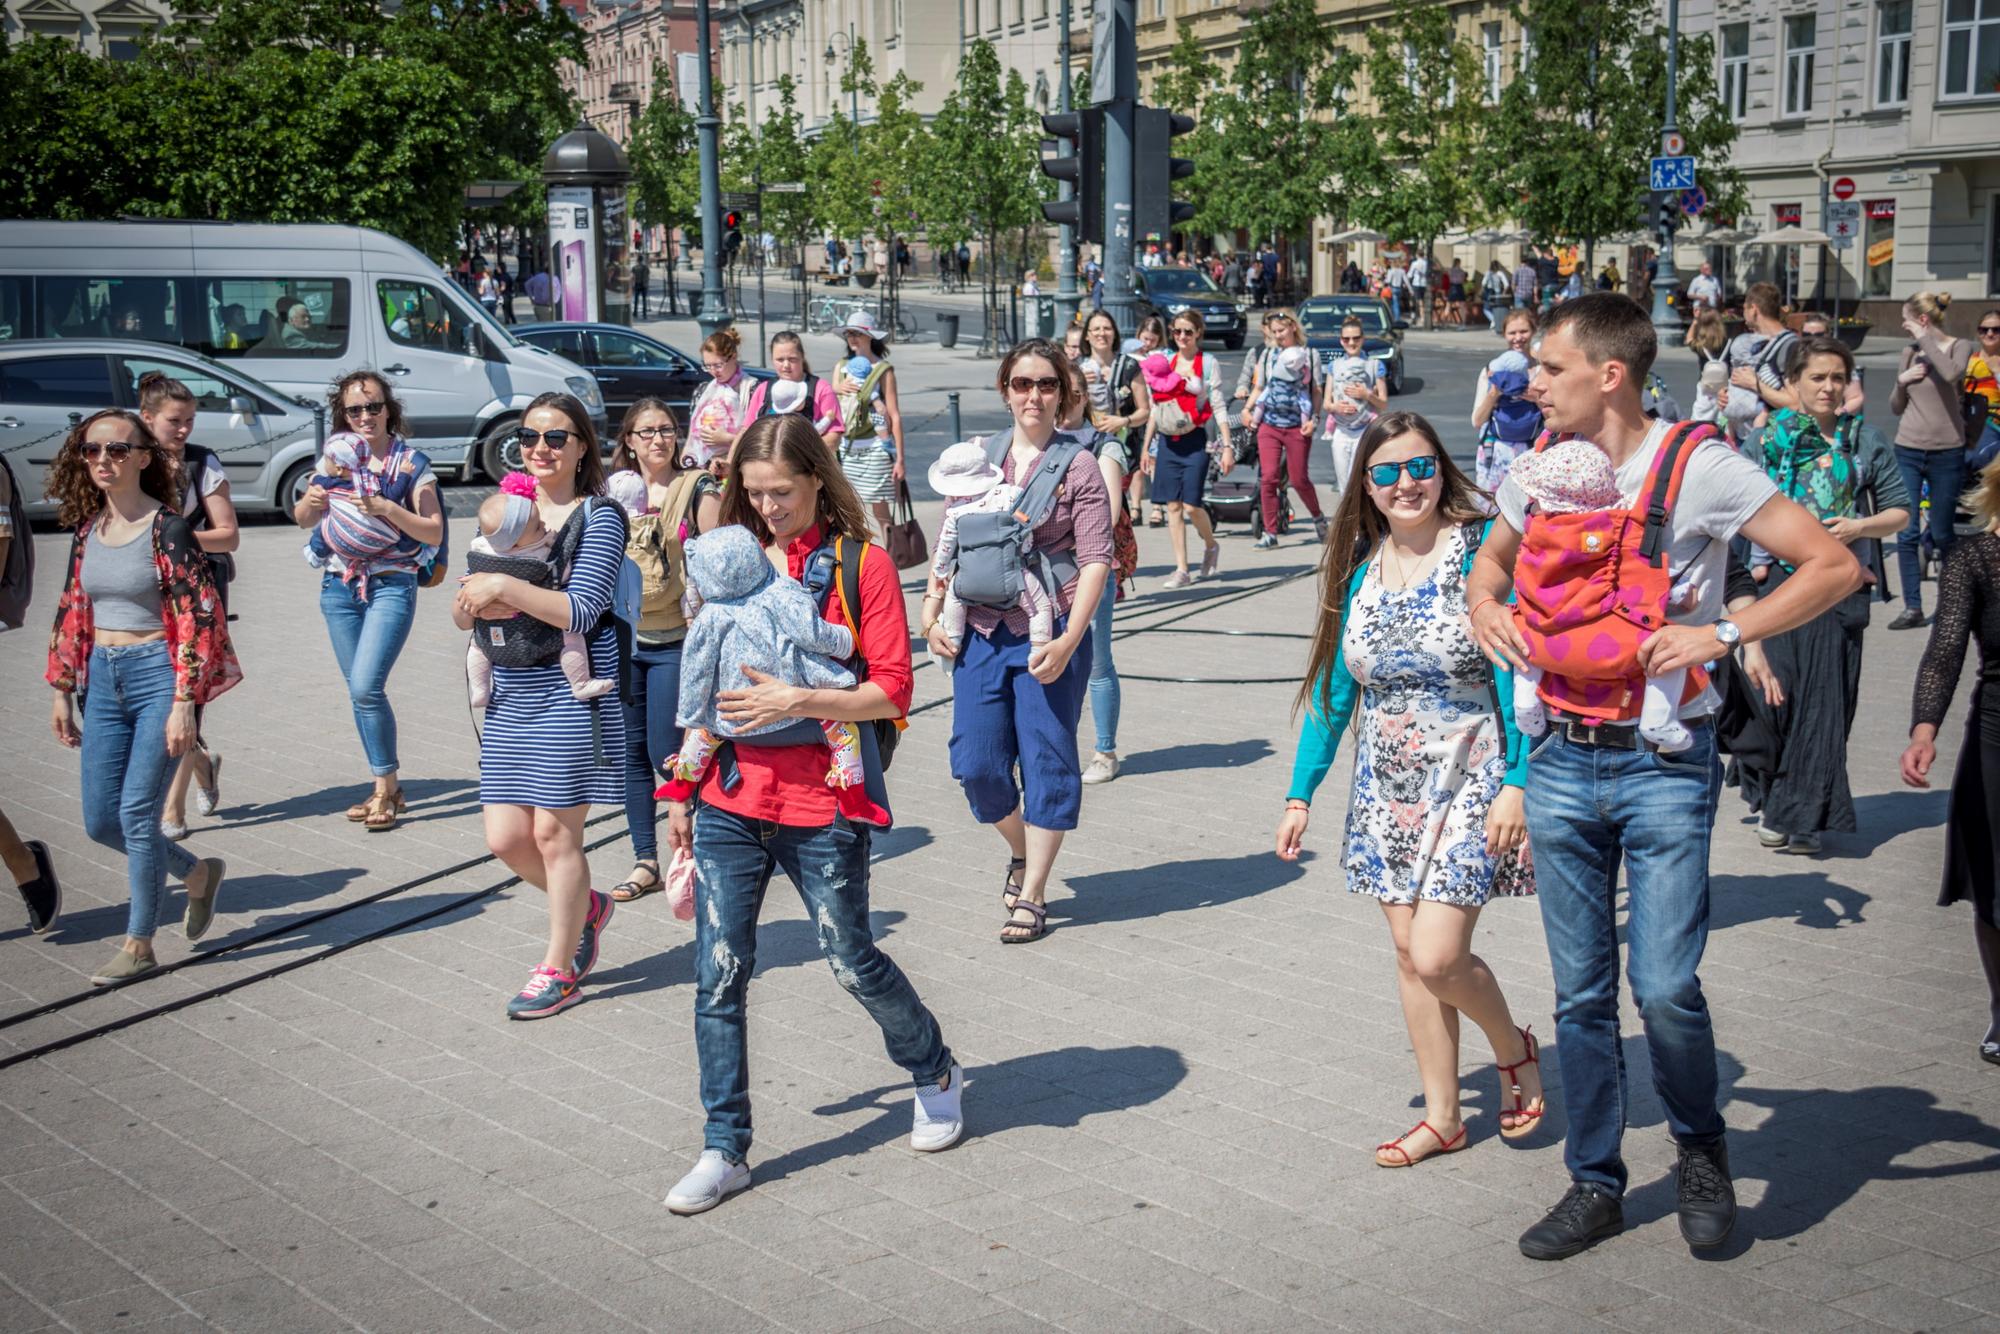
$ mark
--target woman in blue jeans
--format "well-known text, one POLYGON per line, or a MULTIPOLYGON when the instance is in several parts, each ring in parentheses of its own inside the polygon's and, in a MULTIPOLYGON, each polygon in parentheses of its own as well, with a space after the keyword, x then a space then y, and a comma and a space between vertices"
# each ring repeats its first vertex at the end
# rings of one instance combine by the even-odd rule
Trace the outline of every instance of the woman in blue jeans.
MULTIPOLYGON (((1001 901, 1009 916, 1000 936, 1003 943, 1033 943, 1046 935, 1046 888, 1066 832, 1078 826, 1081 801, 1081 772, 1076 737, 1092 659, 1089 630, 1105 592, 1113 553, 1110 503, 1096 457, 1080 448, 1066 466, 1055 502, 1033 531, 1032 546, 1061 568, 1056 598, 1059 632, 1044 646, 1030 644, 1026 608, 970 606, 962 644, 954 645, 939 622, 944 590, 933 576, 922 606, 923 634, 937 659, 953 659, 954 716, 949 760, 977 822, 996 826, 1011 853, 1001 901)), ((1048 451, 1065 440, 1057 425, 1073 411, 1077 390, 1058 347, 1035 338, 1015 346, 1002 361, 997 383, 1013 418, 1010 447, 1000 464, 1005 483, 1026 486, 1048 451)))
POLYGON ((196 711, 241 679, 212 575, 187 521, 179 515, 175 466, 138 415, 108 409, 92 415, 72 430, 49 470, 47 493, 57 504, 59 521, 76 534, 50 646, 46 678, 55 690, 51 728, 61 744, 82 750, 81 788, 85 828, 91 839, 127 855, 130 902, 126 940, 112 961, 92 974, 93 985, 111 985, 145 974, 157 966, 152 947, 167 868, 181 876, 189 894, 183 932, 194 941, 209 927, 225 869, 219 858, 198 859, 161 835, 160 814, 173 764, 194 742, 196 711), (81 730, 73 698, 84 695, 81 730))
MULTIPOLYGON (((913 690, 908 626, 899 577, 885 550, 869 543, 866 516, 834 456, 805 417, 790 413, 763 417, 746 428, 736 447, 720 522, 749 528, 778 572, 819 588, 826 618, 855 630, 858 684, 842 689, 803 689, 752 672, 750 687, 718 694, 719 713, 743 730, 792 721, 760 735, 757 745, 735 740, 702 781, 698 823, 683 800, 669 805, 668 840, 674 850, 691 848, 697 863, 695 1040, 706 1123, 700 1157, 666 1197, 666 1208, 681 1215, 703 1212, 750 1184, 751 1109, 748 1070, 747 992, 755 966, 757 922, 772 875, 781 868, 800 896, 837 982, 862 1005, 880 1029, 886 1052, 915 1082, 911 1148, 923 1153, 949 1149, 963 1135, 962 1074, 935 1020, 902 970, 875 944, 868 914, 872 828, 840 816, 827 781, 828 753, 819 719, 856 722, 871 753, 880 722, 905 716, 913 690), (850 565, 857 607, 846 606, 848 576, 828 568, 827 559, 850 565)), ((881 779, 881 767, 871 761, 871 786, 881 779)))
MULTIPOLYGON (((404 410, 386 382, 373 371, 362 369, 342 375, 329 394, 333 430, 351 432, 368 444, 367 468, 377 477, 377 488, 354 502, 364 515, 389 521, 406 539, 385 555, 365 561, 345 562, 336 554, 329 560, 321 583, 320 604, 339 667, 348 687, 354 718, 374 783, 370 797, 346 810, 346 818, 376 832, 395 828, 407 806, 398 778, 396 723, 386 695, 386 680, 407 638, 414 614, 419 563, 444 539, 445 525, 436 480, 427 457, 403 441, 404 410)), ((327 515, 330 500, 324 487, 312 485, 292 512, 300 528, 315 528, 327 515)))
POLYGON ((1891 631, 1918 628, 1928 623, 1922 605, 1924 514, 1920 502, 1928 485, 1929 531, 1933 555, 1941 564, 1954 542, 1957 501, 1966 481, 1967 456, 1960 395, 1974 350, 1970 341, 1945 334, 1942 323, 1951 299, 1948 293, 1926 291, 1915 294, 1903 305, 1902 322, 1912 341, 1904 347, 1889 406, 1898 419, 1894 439, 1897 464, 1911 502, 1909 521, 1898 542, 1898 562, 1904 610, 1888 624, 1891 631))
POLYGON ((633 649, 632 693, 626 702, 625 808, 635 863, 628 877, 609 891, 614 902, 628 902, 662 890, 656 828, 655 792, 663 762, 681 748, 682 730, 677 723, 681 649, 686 630, 681 596, 685 588, 683 542, 717 521, 721 484, 708 472, 683 463, 676 423, 666 402, 649 396, 636 402, 625 411, 612 461, 613 473, 633 472, 644 482, 646 493, 641 511, 629 515, 627 553, 642 572, 644 596, 633 649))
MULTIPOLYGON (((1093 786, 1111 781, 1118 775, 1117 733, 1122 705, 1122 691, 1112 652, 1113 612, 1121 593, 1116 565, 1116 536, 1121 532, 1131 538, 1130 525, 1123 512, 1127 456, 1124 440, 1086 425, 1090 412, 1089 382, 1079 362, 1065 362, 1077 399, 1063 429, 1094 437, 1091 448, 1105 483, 1114 532, 1114 567, 1110 576, 1111 587, 1101 596, 1091 622, 1091 663, 1087 685, 1095 733, 1095 749, 1081 773, 1081 783, 1093 786)), ((1134 381, 1143 386, 1143 378, 1135 374, 1134 381)))

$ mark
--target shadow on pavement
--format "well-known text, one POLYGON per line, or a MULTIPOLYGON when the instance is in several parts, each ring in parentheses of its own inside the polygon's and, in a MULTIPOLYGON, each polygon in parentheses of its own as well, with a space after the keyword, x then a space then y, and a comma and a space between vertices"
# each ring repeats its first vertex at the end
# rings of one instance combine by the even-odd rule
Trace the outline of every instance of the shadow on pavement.
POLYGON ((1050 904, 1052 916, 1060 917, 1065 927, 1148 919, 1165 913, 1234 902, 1273 890, 1305 874, 1306 862, 1286 863, 1265 850, 1240 857, 1181 860, 1156 865, 1063 878, 1070 892, 1069 898, 1050 904))
MULTIPOLYGON (((1089 1115, 1125 1110, 1155 1101, 1180 1083, 1188 1070, 1179 1052, 1158 1045, 1099 1049, 1078 1046, 1023 1056, 965 1070, 968 1138, 994 1135, 1016 1127, 1075 1128, 1089 1115)), ((755 1181, 764 1185, 805 1169, 872 1149, 909 1133, 912 1097, 909 1082, 901 1080, 813 1110, 816 1115, 835 1116, 874 1109, 880 1114, 851 1131, 755 1165, 755 1181)))
MULTIPOLYGON (((232 915, 306 903, 339 893, 346 885, 367 873, 361 868, 329 868, 307 876, 267 874, 226 878, 223 884, 217 911, 232 915)), ((129 919, 128 904, 122 902, 64 914, 48 939, 60 945, 87 943, 123 936, 129 919)), ((160 929, 176 933, 186 900, 178 882, 170 879, 160 905, 160 929)), ((225 936, 212 937, 204 943, 210 950, 230 939, 268 929, 272 923, 255 921, 225 936)))
MULTIPOLYGON (((230 826, 253 826, 345 812, 351 806, 365 799, 369 790, 367 782, 359 781, 267 803, 224 806, 216 817, 230 826)), ((413 779, 402 782, 408 806, 405 823, 462 814, 477 809, 477 784, 467 779, 413 779), (447 810, 440 808, 468 794, 473 798, 473 805, 447 810)))
POLYGON ((1882 842, 1905 833, 1943 827, 1948 817, 1950 772, 1943 772, 1932 775, 1938 786, 1924 791, 1909 789, 1860 795, 1854 799, 1858 833, 1836 836, 1853 849, 1852 855, 1864 857, 1882 842))
MULTIPOLYGON (((590 975, 588 991, 591 1000, 600 1001, 627 998, 672 986, 695 984, 693 924, 687 924, 689 939, 664 951, 616 968, 601 968, 590 975)), ((815 927, 810 921, 802 918, 761 922, 758 928, 753 963, 758 975, 779 968, 825 962, 815 927)), ((870 912, 870 927, 876 943, 881 944, 907 915, 897 910, 878 910, 870 912)))
POLYGON ((1131 755, 1120 763, 1120 776, 1198 769, 1243 767, 1270 756, 1273 752, 1268 741, 1259 738, 1227 743, 1186 743, 1131 755))
POLYGON ((1836 929, 1864 922, 1863 910, 1872 896, 1833 880, 1826 872, 1802 871, 1789 874, 1742 875, 1712 875, 1709 929, 1718 930, 1760 921, 1790 921, 1813 929, 1836 929))

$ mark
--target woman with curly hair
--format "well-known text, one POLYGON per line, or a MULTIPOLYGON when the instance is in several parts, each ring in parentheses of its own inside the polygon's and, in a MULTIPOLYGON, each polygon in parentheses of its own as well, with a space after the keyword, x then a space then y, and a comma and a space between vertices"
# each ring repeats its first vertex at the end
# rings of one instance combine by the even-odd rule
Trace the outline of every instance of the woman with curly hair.
POLYGON ((113 959, 90 977, 93 985, 109 985, 142 975, 157 967, 152 945, 168 867, 182 878, 189 898, 182 927, 191 942, 207 931, 225 870, 220 858, 196 858, 160 833, 161 811, 170 770, 195 740, 195 711, 241 679, 208 561, 181 513, 174 465, 138 414, 116 409, 96 412, 72 430, 49 471, 46 495, 57 504, 59 522, 75 534, 49 652, 46 679, 55 688, 51 728, 62 745, 81 750, 81 796, 88 837, 127 856, 130 903, 126 941, 113 959), (80 729, 75 699, 84 696, 80 729))

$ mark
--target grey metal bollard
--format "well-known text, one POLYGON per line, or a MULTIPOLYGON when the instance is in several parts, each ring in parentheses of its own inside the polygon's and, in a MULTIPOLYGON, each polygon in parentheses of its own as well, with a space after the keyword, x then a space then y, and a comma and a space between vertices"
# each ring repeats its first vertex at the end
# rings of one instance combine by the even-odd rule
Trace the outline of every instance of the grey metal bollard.
POLYGON ((951 390, 947 395, 947 409, 950 437, 955 442, 963 439, 960 411, 960 392, 951 390))

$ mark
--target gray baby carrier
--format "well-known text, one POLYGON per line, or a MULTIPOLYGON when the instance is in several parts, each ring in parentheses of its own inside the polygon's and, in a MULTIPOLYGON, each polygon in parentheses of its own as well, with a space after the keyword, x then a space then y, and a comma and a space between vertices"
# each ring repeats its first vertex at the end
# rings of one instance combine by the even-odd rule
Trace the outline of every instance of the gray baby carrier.
MULTIPOLYGON (((1049 516, 1069 465, 1085 446, 1073 436, 1058 432, 1052 439, 1032 475, 1025 481, 1019 507, 1010 513, 963 510, 957 517, 957 547, 953 588, 965 604, 1007 609, 1020 605, 1029 577, 1040 578, 1054 603, 1061 588, 1077 575, 1078 567, 1073 552, 1028 551, 1032 531, 1049 516)), ((1011 447, 1011 429, 997 433, 987 444, 988 461, 999 467, 1011 447)))

